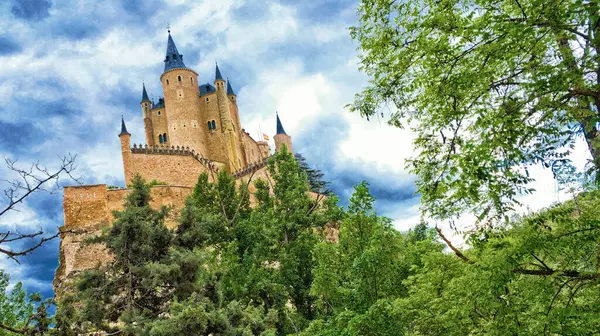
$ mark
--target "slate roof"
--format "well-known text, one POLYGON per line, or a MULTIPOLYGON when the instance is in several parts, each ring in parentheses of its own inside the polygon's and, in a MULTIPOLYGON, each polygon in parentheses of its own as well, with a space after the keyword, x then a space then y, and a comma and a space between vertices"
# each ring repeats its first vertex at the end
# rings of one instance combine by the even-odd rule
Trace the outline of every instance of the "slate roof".
POLYGON ((145 86, 145 84, 143 84, 143 90, 141 103, 144 102, 150 102, 145 86))
POLYGON ((152 109, 162 108, 165 107, 164 100, 164 98, 159 98, 157 103, 152 102, 152 109))
POLYGON ((216 90, 214 86, 208 83, 206 83, 199 86, 200 96, 202 96, 216 92, 216 90))
POLYGON ((230 80, 228 78, 227 83, 227 95, 235 95, 235 94, 231 86, 230 80))
POLYGON ((287 135, 283 127, 279 117, 277 113, 276 115, 276 120, 277 124, 276 128, 276 134, 283 134, 287 135))
POLYGON ((164 70, 165 72, 172 69, 177 68, 186 68, 182 58, 183 56, 179 53, 173 40, 170 33, 169 33, 167 46, 166 55, 164 62, 165 62, 165 66, 164 70))
POLYGON ((126 126, 123 118, 122 116, 122 120, 121 131, 119 135, 119 136, 124 135, 132 135, 127 131, 126 126))
POLYGON ((218 65, 216 65, 215 77, 215 81, 220 80, 224 80, 219 69, 218 65))

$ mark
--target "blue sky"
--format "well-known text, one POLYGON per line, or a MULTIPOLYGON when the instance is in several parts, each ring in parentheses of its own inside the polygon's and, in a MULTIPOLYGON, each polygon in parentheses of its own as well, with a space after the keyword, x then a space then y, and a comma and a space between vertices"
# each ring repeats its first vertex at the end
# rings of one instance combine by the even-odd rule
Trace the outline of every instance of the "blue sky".
MULTIPOLYGON (((118 134, 122 114, 135 144, 145 142, 139 104, 143 81, 154 100, 161 96, 159 77, 162 72, 167 39, 166 24, 170 24, 173 37, 186 65, 199 73, 201 82, 213 82, 214 62, 218 61, 223 75, 229 78, 237 95, 242 125, 252 135, 275 132, 275 110, 279 113, 287 133, 291 135, 295 151, 303 154, 311 165, 322 170, 341 199, 347 199, 354 185, 365 179, 369 182, 380 213, 392 218, 397 228, 403 230, 418 223, 418 196, 414 195, 414 178, 404 170, 404 160, 412 155, 410 132, 391 128, 382 120, 366 121, 343 109, 368 81, 358 70, 358 52, 346 29, 356 23, 356 1, 287 1, 218 0, 205 1, 163 0, 80 1, 72 0, 10 0, 0 2, 0 101, 0 155, 26 164, 36 161, 52 166, 58 163, 57 157, 69 153, 78 154, 76 175, 84 182, 124 185, 118 134)), ((51 282, 58 263, 58 243, 57 239, 22 260, 22 265, 0 258, 0 268, 5 268, 15 281, 23 281, 28 290, 52 295, 51 282)), ((40 227, 54 233, 63 222, 61 192, 54 194, 35 194, 19 210, 0 219, 0 226, 25 229, 40 227)), ((538 170, 540 195, 525 202, 535 208, 557 200, 553 183, 546 172, 538 170)), ((0 167, 0 174, 6 174, 4 167, 0 167)))

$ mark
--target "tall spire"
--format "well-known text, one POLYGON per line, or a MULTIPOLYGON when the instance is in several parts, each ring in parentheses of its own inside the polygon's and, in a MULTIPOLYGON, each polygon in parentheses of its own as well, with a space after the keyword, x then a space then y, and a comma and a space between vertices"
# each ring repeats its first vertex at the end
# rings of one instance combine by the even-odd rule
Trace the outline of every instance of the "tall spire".
POLYGON ((235 95, 235 94, 231 86, 230 81, 231 80, 227 79, 227 95, 235 95))
POLYGON ((150 102, 145 86, 145 84, 143 84, 143 90, 141 103, 146 102, 150 102))
POLYGON ((122 119, 121 132, 119 135, 119 136, 124 135, 132 135, 127 131, 126 126, 122 115, 122 119))
POLYGON ((219 69, 218 64, 216 64, 215 81, 220 80, 224 80, 219 69))
POLYGON ((276 114, 276 119, 277 125, 276 134, 283 134, 287 135, 283 127, 279 117, 277 112, 276 114))
POLYGON ((186 68, 182 58, 183 57, 178 51, 169 30, 167 47, 165 61, 165 66, 164 70, 165 72, 171 69, 178 68, 186 68))

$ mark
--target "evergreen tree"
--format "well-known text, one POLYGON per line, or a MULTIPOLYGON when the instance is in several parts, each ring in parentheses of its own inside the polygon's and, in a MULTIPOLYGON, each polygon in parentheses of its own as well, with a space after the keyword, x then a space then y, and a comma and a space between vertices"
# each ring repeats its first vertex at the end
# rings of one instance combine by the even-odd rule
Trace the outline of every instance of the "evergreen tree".
POLYGON ((299 153, 295 153, 294 156, 299 165, 299 168, 306 174, 308 182, 310 186, 310 190, 315 193, 327 195, 331 195, 333 192, 329 187, 330 183, 323 180, 324 174, 320 170, 315 168, 311 168, 307 162, 305 157, 299 153))
POLYGON ((114 258, 110 264, 84 273, 78 283, 78 300, 82 301, 83 307, 80 312, 80 318, 84 328, 91 323, 97 330, 114 331, 114 326, 111 322, 123 324, 120 329, 123 333, 132 335, 141 333, 147 325, 163 311, 165 305, 173 296, 173 290, 170 281, 160 282, 153 281, 154 274, 152 265, 163 260, 167 257, 172 236, 171 232, 164 226, 165 208, 159 211, 153 210, 150 206, 150 190, 139 175, 132 179, 132 192, 126 197, 124 210, 113 212, 116 220, 101 236, 90 241, 104 243, 114 258))

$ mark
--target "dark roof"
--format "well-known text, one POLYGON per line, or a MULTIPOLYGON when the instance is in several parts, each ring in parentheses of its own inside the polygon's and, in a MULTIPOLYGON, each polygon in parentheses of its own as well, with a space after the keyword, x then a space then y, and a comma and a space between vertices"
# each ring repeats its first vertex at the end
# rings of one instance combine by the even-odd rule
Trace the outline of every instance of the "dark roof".
POLYGON ((200 97, 217 91, 216 90, 211 84, 207 83, 199 86, 200 97))
POLYGON ((277 113, 276 115, 276 119, 277 125, 276 134, 283 134, 287 135, 283 127, 279 117, 277 113))
POLYGON ((220 80, 224 80, 219 69, 218 65, 216 65, 215 80, 215 81, 220 80))
POLYGON ((126 126, 123 118, 122 116, 122 120, 121 131, 119 135, 119 136, 124 135, 132 135, 127 131, 126 126))
POLYGON ((165 61, 165 66, 164 70, 165 72, 171 69, 178 68, 186 68, 186 67, 183 61, 182 56, 178 51, 172 38, 169 32, 165 61))
POLYGON ((235 94, 231 86, 230 81, 228 78, 227 83, 227 95, 235 95, 235 94))
POLYGON ((143 83, 143 89, 142 98, 141 102, 148 102, 151 100, 149 100, 147 92, 145 88, 145 86, 143 83))
POLYGON ((163 108, 165 106, 164 103, 164 98, 159 98, 157 103, 152 102, 152 109, 163 108))

